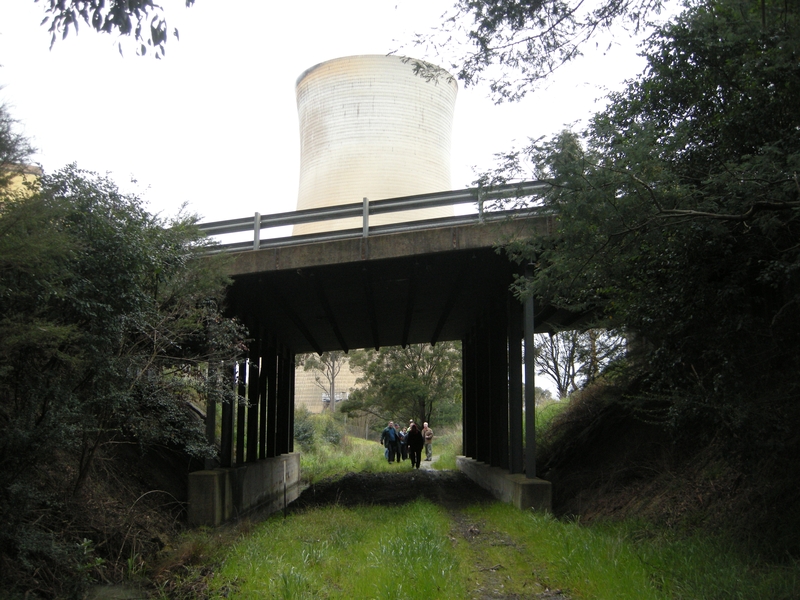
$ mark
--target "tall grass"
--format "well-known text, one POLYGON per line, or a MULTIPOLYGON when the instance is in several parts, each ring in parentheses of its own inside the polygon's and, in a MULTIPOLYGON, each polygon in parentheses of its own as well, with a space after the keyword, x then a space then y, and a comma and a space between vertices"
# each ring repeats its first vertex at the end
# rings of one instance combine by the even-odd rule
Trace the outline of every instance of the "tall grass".
POLYGON ((393 471, 391 467, 385 459, 383 446, 376 442, 353 437, 346 436, 341 439, 338 445, 328 444, 317 444, 309 451, 301 453, 301 475, 304 482, 313 483, 331 477, 340 477, 346 473, 357 472, 368 472, 372 473, 393 471))
POLYGON ((211 598, 369 598, 398 599, 463 598, 466 592, 463 580, 458 571, 460 564, 448 538, 449 520, 445 512, 425 500, 392 509, 365 506, 355 510, 335 506, 313 510, 285 519, 276 516, 264 522, 250 535, 231 548, 224 564, 210 585, 211 598))
MULTIPOLYGON (((463 453, 462 436, 463 432, 461 424, 436 436, 433 443, 434 456, 439 456, 432 466, 436 469, 443 470, 456 470, 456 457, 463 453)), ((536 407, 536 425, 537 435, 544 431, 552 420, 568 406, 568 401, 552 401, 536 407)))
MULTIPOLYGON (((273 517, 254 525, 234 542, 209 531, 205 542, 201 532, 193 532, 182 562, 192 569, 206 558, 221 567, 199 570, 210 598, 250 599, 263 598, 298 598, 449 599, 483 597, 546 597, 546 589, 562 588, 568 598, 600 600, 787 600, 800 598, 800 565, 795 561, 780 565, 760 563, 757 558, 736 554, 724 535, 693 537, 638 521, 585 525, 576 520, 559 520, 550 515, 520 510, 501 502, 482 504, 460 511, 457 516, 423 499, 402 506, 345 508, 337 505, 273 517)), ((318 443, 301 457, 301 468, 309 481, 341 476, 349 472, 397 472, 384 459, 382 445, 357 438, 343 437, 336 443, 318 443)), ((461 453, 461 428, 438 435, 434 440, 435 468, 455 468, 455 456, 461 453)), ((181 586, 191 591, 199 584, 174 567, 174 579, 162 578, 163 598, 183 598, 181 586)))
POLYGON ((304 598, 449 599, 479 597, 531 597, 560 587, 571 599, 620 600, 790 600, 800 593, 800 568, 796 565, 780 567, 750 563, 734 553, 720 539, 680 538, 644 523, 629 522, 586 527, 575 521, 560 521, 549 515, 523 511, 503 503, 481 504, 464 511, 455 523, 448 512, 423 499, 398 507, 361 506, 355 510, 335 505, 268 519, 227 550, 223 565, 210 582, 210 598, 304 598))
POLYGON ((456 456, 462 454, 462 428, 459 424, 457 427, 437 435, 434 439, 432 445, 433 454, 437 457, 435 462, 431 463, 433 468, 439 470, 456 470, 456 456))
POLYGON ((630 521, 583 526, 577 520, 560 521, 547 514, 518 510, 508 505, 498 503, 473 509, 470 515, 484 522, 486 526, 507 532, 517 547, 526 547, 528 559, 552 582, 557 582, 559 587, 569 588, 575 598, 630 600, 668 599, 673 600, 741 600, 756 599, 785 600, 797 598, 800 591, 800 567, 796 563, 788 566, 758 565, 733 552, 723 536, 680 537, 674 532, 636 521, 630 521))
POLYGON ((566 409, 569 405, 569 400, 553 400, 555 401, 544 402, 536 407, 536 427, 537 435, 547 429, 549 425, 555 417, 566 409))

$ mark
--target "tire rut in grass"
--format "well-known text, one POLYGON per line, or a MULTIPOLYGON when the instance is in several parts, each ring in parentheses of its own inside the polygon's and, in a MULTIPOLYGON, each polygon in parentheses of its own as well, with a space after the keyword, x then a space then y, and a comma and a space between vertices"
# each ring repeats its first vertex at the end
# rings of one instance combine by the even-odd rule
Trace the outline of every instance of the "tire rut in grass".
POLYGON ((463 511, 471 505, 496 502, 495 497, 458 471, 407 470, 401 462, 397 472, 372 474, 350 473, 339 479, 323 480, 307 488, 289 507, 289 511, 301 511, 317 507, 336 505, 347 507, 368 506, 395 506, 424 498, 448 511, 452 523, 450 534, 452 543, 467 543, 473 566, 469 586, 469 598, 479 600, 569 600, 569 596, 562 590, 550 589, 540 581, 533 569, 524 582, 511 582, 507 569, 501 563, 489 565, 486 561, 487 549, 492 546, 504 546, 511 552, 525 552, 506 533, 489 529, 485 524, 473 520, 463 511))

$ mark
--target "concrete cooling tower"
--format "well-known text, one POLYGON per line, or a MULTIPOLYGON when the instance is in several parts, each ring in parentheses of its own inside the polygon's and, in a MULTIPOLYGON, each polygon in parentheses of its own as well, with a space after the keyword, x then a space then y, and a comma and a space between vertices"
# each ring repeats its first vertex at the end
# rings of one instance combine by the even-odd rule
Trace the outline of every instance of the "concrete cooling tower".
MULTIPOLYGON (((458 86, 454 78, 438 67, 398 56, 363 55, 333 59, 310 68, 297 79, 296 93, 299 116, 301 152, 298 210, 361 202, 366 197, 371 201, 388 198, 450 190, 450 154, 452 122, 458 86), (415 74, 415 65, 424 64, 439 77, 428 78, 415 74)), ((371 225, 449 216, 453 214, 451 206, 369 217, 371 225)), ((362 223, 358 218, 296 225, 294 235, 360 227, 362 223)))

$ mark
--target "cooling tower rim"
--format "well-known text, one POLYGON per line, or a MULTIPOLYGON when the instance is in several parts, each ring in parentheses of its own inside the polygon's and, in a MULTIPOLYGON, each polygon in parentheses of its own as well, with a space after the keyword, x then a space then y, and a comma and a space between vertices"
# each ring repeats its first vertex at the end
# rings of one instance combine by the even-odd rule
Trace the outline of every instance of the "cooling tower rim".
POLYGON ((339 57, 320 62, 303 71, 297 79, 295 86, 296 90, 301 85, 302 81, 312 73, 321 67, 335 62, 366 58, 395 58, 404 61, 417 61, 431 66, 441 70, 446 75, 452 83, 458 89, 457 79, 450 72, 443 68, 428 61, 418 58, 393 54, 363 54, 359 55, 352 55, 339 57))

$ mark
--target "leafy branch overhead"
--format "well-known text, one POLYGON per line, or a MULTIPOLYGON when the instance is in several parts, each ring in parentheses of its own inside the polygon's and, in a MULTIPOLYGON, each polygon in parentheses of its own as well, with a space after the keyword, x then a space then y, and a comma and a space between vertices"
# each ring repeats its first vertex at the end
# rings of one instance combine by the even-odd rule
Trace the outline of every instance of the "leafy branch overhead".
POLYGON ((794 407, 778 400, 798 397, 800 383, 794 375, 800 368, 800 211, 800 112, 796 109, 800 90, 800 39, 796 34, 800 16, 795 4, 722 0, 693 7, 656 31, 645 46, 646 72, 611 96, 608 109, 594 117, 587 129, 579 134, 567 131, 509 154, 497 172, 484 176, 485 181, 501 181, 504 176, 544 179, 553 184, 541 202, 559 216, 556 235, 516 243, 506 248, 517 258, 537 265, 533 279, 519 281, 518 291, 567 310, 593 310, 606 325, 634 336, 649 389, 665 399, 670 421, 685 428, 690 421, 731 440, 744 440, 745 428, 758 423, 763 435, 752 444, 773 438, 798 416, 794 407), (772 389, 769 409, 765 405, 763 389, 772 389))
POLYGON ((664 0, 601 0, 592 6, 580 0, 458 0, 452 13, 444 15, 444 22, 431 33, 417 36, 415 44, 440 54, 442 60, 449 63, 459 79, 467 86, 487 81, 493 95, 498 101, 519 99, 560 66, 580 55, 586 45, 601 32, 610 30, 612 26, 620 26, 637 31, 646 25, 649 18, 661 10, 664 0))
MULTIPOLYGON (((117 34, 124 36, 132 36, 138 44, 138 53, 144 56, 150 48, 158 59, 164 55, 168 36, 168 25, 161 6, 152 0, 34 0, 44 4, 47 15, 41 24, 49 24, 52 48, 60 34, 62 39, 67 38, 71 28, 76 35, 82 23, 100 33, 117 34)), ((186 8, 194 5, 194 0, 185 0, 186 8)), ((179 33, 175 28, 172 33, 177 38, 179 33)))

